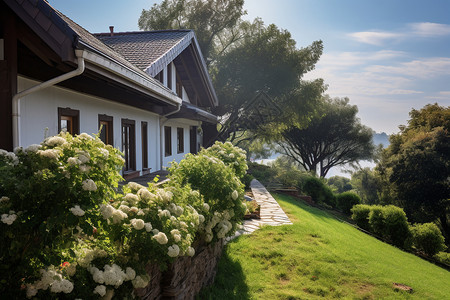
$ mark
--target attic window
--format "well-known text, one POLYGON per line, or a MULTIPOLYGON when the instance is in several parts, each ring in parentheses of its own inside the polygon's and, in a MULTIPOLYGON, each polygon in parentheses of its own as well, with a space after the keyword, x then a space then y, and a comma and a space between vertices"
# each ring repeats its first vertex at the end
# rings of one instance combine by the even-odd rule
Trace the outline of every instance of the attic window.
POLYGON ((154 78, 161 82, 162 83, 163 83, 164 71, 165 70, 161 70, 154 78))
POLYGON ((176 76, 176 93, 178 96, 178 97, 182 98, 182 87, 183 89, 182 85, 181 80, 178 74, 176 76))

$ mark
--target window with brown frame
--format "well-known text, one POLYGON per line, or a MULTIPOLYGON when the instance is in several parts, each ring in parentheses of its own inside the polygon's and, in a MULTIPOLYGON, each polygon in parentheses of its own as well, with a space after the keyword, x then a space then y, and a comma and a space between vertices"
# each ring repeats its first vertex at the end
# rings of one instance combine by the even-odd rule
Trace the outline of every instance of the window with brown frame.
POLYGON ((171 131, 171 127, 169 126, 165 126, 164 129, 165 142, 164 140, 165 148, 165 156, 171 156, 172 154, 172 144, 171 131))
POLYGON ((101 115, 99 113, 98 118, 98 127, 100 132, 99 133, 99 138, 106 144, 113 145, 113 116, 101 115))
POLYGON ((183 153, 184 151, 184 128, 177 127, 177 153, 183 153))
POLYGON ((142 152, 142 167, 143 169, 147 169, 148 167, 148 123, 144 121, 142 121, 141 124, 141 132, 142 152))
POLYGON ((127 119, 122 119, 122 151, 124 154, 125 163, 124 166, 124 171, 131 171, 136 170, 136 158, 135 135, 135 121, 127 119))
POLYGON ((167 87, 170 89, 172 89, 172 64, 169 64, 167 67, 167 87))
POLYGON ((182 85, 181 80, 178 74, 176 76, 176 93, 178 96, 178 97, 182 98, 182 90, 183 86, 182 85))
POLYGON ((64 108, 58 107, 58 132, 64 131, 69 133, 73 135, 78 134, 79 134, 80 130, 79 127, 80 122, 79 121, 79 114, 80 116, 79 110, 75 110, 70 108, 64 108))
POLYGON ((197 126, 191 126, 190 131, 190 153, 195 154, 197 153, 197 126))

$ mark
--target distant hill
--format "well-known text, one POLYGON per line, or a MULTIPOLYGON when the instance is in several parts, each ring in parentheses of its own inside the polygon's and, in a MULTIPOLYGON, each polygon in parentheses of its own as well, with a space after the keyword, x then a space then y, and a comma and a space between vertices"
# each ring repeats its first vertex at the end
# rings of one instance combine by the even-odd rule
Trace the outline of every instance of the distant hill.
POLYGON ((380 133, 374 133, 373 138, 373 143, 376 145, 382 144, 384 148, 388 147, 390 143, 389 142, 389 136, 384 132, 380 133))

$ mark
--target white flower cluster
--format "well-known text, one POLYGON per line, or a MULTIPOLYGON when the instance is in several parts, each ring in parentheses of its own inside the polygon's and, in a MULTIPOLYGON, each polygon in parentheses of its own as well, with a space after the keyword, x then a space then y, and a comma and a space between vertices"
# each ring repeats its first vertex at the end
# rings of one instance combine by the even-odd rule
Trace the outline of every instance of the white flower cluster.
POLYGON ((57 160, 60 154, 60 150, 56 149, 48 149, 46 150, 38 150, 37 153, 41 156, 56 160, 57 160))
POLYGON ((59 292, 67 293, 71 293, 74 287, 72 282, 62 277, 62 274, 57 271, 54 266, 50 266, 47 270, 42 269, 40 270, 41 274, 41 280, 36 281, 32 284, 27 284, 27 298, 31 298, 35 296, 39 290, 47 290, 50 286, 50 291, 54 293, 61 293, 59 292))
POLYGON ((135 219, 135 218, 130 220, 131 225, 135 228, 133 229, 139 230, 143 229, 145 227, 145 223, 144 220, 140 219, 135 219))
POLYGON ((161 203, 166 204, 170 202, 173 196, 173 193, 169 191, 167 191, 163 189, 158 189, 156 193, 158 199, 161 203))
POLYGON ((170 206, 169 204, 168 209, 173 215, 180 216, 183 214, 184 210, 184 208, 173 203, 170 203, 170 206))
POLYGON ((234 211, 230 209, 231 210, 226 210, 221 213, 220 213, 216 211, 213 216, 211 220, 205 227, 206 238, 205 238, 207 242, 211 241, 213 237, 213 231, 214 227, 217 233, 217 237, 220 238, 224 238, 227 234, 233 228, 232 224, 229 220, 234 216, 234 211))
POLYGON ((141 200, 148 201, 146 202, 153 201, 156 199, 156 195, 155 195, 148 190, 147 188, 143 187, 138 190, 137 194, 141 200))
POLYGON ((191 257, 195 255, 195 249, 192 247, 190 245, 186 251, 186 253, 189 257, 190 255, 191 257))
POLYGON ((51 146, 56 146, 65 145, 63 144, 67 143, 66 139, 62 138, 64 137, 57 136, 53 136, 51 137, 50 137, 44 141, 46 145, 51 146))
POLYGON ((71 207, 70 210, 75 216, 79 216, 80 217, 84 215, 85 213, 85 211, 81 209, 79 205, 75 205, 72 209, 71 207))
POLYGON ((128 218, 128 215, 120 209, 116 209, 112 206, 108 204, 102 204, 100 207, 100 212, 105 220, 106 219, 112 218, 112 220, 114 224, 118 224, 122 222, 125 218, 128 218))
POLYGON ((152 238, 156 240, 159 244, 167 244, 168 240, 168 239, 165 233, 161 232, 157 232, 152 238))
POLYGON ((123 284, 124 281, 129 281, 135 279, 136 273, 131 267, 127 267, 125 273, 116 263, 112 265, 104 265, 104 271, 99 270, 97 267, 90 266, 88 269, 92 276, 94 281, 100 284, 104 284, 113 286, 118 287, 123 284))
POLYGON ((174 230, 170 230, 172 231, 170 232, 172 236, 173 237, 175 242, 180 242, 181 240, 181 234, 179 230, 177 229, 172 229, 174 230))
POLYGON ((173 245, 168 247, 168 256, 173 257, 177 257, 179 255, 180 249, 178 245, 177 244, 173 244, 173 245))
POLYGON ((98 285, 94 290, 94 294, 99 294, 102 298, 106 293, 106 286, 102 285, 98 285))
POLYGON ((90 135, 86 133, 82 133, 77 136, 82 139, 93 140, 94 138, 90 135))
POLYGON ((2 156, 6 157, 9 161, 8 163, 12 165, 17 165, 19 163, 19 159, 18 158, 13 152, 9 152, 5 150, 1 149, 0 150, 0 156, 2 156))
POLYGON ((100 257, 100 258, 105 257, 107 256, 107 252, 105 250, 99 249, 95 249, 83 248, 79 250, 75 250, 75 253, 77 257, 77 261, 80 266, 84 268, 87 268, 91 263, 94 259, 100 257))
POLYGON ((0 199, 0 204, 8 202, 10 199, 10 198, 6 196, 2 196, 0 199))
POLYGON ((134 288, 144 288, 148 285, 150 281, 150 277, 148 275, 140 276, 138 275, 132 282, 134 288))
POLYGON ((24 150, 26 153, 31 152, 37 152, 42 146, 38 144, 33 144, 31 145, 24 149, 26 150, 24 150))
POLYGON ((107 149, 103 148, 98 148, 101 153, 106 160, 109 156, 109 151, 107 149))
POLYGON ((239 195, 237 191, 238 190, 234 190, 231 195, 232 199, 235 200, 238 198, 239 195))
MULTIPOLYGON (((17 215, 14 210, 13 212, 12 210, 8 212, 10 213, 8 214, 2 214, 1 217, 1 221, 6 224, 8 225, 12 225, 12 223, 17 219, 17 215)), ((3 197, 2 198, 3 200, 3 197)))
POLYGON ((97 187, 95 183, 92 179, 87 179, 82 182, 82 186, 83 190, 88 191, 96 191, 97 189, 97 187))
POLYGON ((81 161, 76 157, 69 157, 67 160, 67 162, 68 164, 73 166, 76 165, 80 165, 81 163, 81 161))

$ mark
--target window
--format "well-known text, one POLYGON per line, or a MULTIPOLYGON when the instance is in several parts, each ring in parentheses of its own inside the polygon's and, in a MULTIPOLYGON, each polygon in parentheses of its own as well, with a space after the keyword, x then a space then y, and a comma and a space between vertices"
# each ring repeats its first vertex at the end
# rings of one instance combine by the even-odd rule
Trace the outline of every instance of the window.
POLYGON ((172 89, 172 64, 169 64, 167 67, 167 87, 170 89, 172 89))
POLYGON ((99 137, 105 144, 113 145, 113 116, 101 115, 99 113, 98 118, 98 127, 100 132, 99 137))
POLYGON ((124 171, 131 171, 136 169, 135 156, 136 152, 135 151, 135 121, 127 119, 122 119, 122 151, 124 154, 125 162, 124 167, 124 171))
POLYGON ((68 132, 73 135, 78 134, 79 134, 79 110, 76 110, 68 108, 62 108, 58 107, 58 132, 59 132, 63 131, 68 132))
POLYGON ((141 128, 142 156, 142 167, 143 169, 147 169, 148 167, 148 126, 147 122, 143 121, 141 123, 141 128))
POLYGON ((176 93, 178 96, 178 97, 182 98, 183 94, 182 96, 182 87, 183 89, 180 77, 179 77, 177 73, 176 80, 176 93))
POLYGON ((161 70, 155 77, 155 79, 156 79, 162 83, 163 83, 164 71, 165 70, 161 70))
POLYGON ((197 152, 197 126, 191 126, 190 131, 190 151, 191 153, 196 154, 197 152))
POLYGON ((171 128, 170 126, 166 126, 164 127, 165 145, 165 156, 171 156, 172 154, 172 149, 171 132, 171 128))
POLYGON ((182 128, 177 128, 177 153, 183 153, 184 151, 184 129, 182 128))

